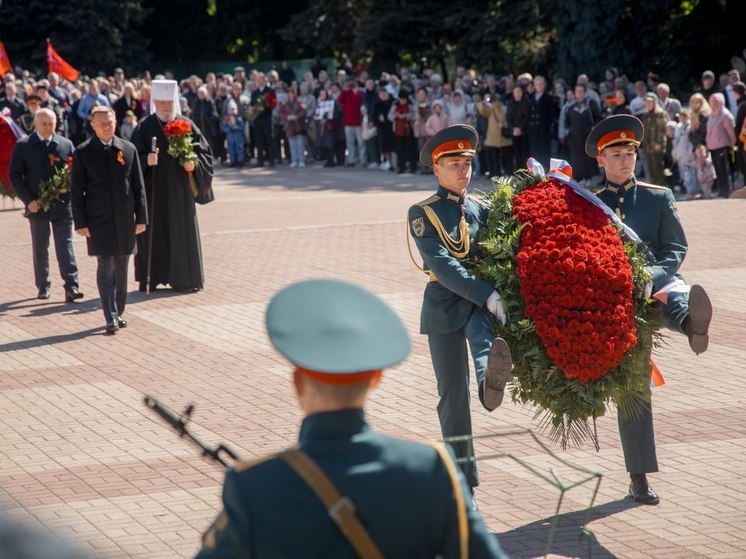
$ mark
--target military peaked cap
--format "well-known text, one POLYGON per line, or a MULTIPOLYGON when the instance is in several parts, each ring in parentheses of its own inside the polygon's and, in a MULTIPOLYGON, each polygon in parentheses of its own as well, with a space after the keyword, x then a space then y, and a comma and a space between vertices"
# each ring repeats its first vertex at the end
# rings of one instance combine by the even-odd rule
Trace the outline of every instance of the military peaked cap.
POLYGON ((604 148, 614 145, 631 145, 638 148, 644 137, 644 130, 642 122, 636 116, 626 115, 615 115, 606 118, 600 122, 592 129, 587 138, 585 148, 586 153, 591 157, 595 157, 601 153, 604 148))
POLYGON ((471 126, 463 124, 459 124, 450 126, 439 131, 428 140, 424 146, 420 154, 420 162, 427 167, 431 167, 437 162, 440 157, 448 155, 453 156, 457 155, 464 156, 475 156, 478 143, 478 134, 475 128, 471 126))
POLYGON ((409 353, 410 343, 406 329, 394 311, 375 295, 356 285, 342 281, 317 279, 299 282, 286 287, 273 297, 266 312, 266 327, 271 341, 275 348, 292 363, 304 369, 330 375, 341 375, 380 370, 403 361, 409 353))

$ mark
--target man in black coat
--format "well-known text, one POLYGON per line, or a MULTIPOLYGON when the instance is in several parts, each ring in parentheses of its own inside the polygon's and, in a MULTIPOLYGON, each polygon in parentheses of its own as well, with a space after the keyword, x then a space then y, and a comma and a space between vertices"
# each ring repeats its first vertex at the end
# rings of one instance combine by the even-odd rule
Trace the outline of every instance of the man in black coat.
POLYGON ((551 97, 546 91, 546 80, 541 76, 535 76, 534 81, 535 92, 529 98, 529 120, 528 125, 529 155, 537 160, 548 170, 550 162, 552 131, 553 124, 558 115, 558 109, 551 97))
POLYGON ((114 136, 116 121, 114 110, 108 107, 95 107, 91 114, 91 126, 96 136, 84 142, 75 153, 72 177, 72 208, 76 232, 80 235, 87 237, 88 254, 98 258, 97 283, 106 322, 106 334, 115 334, 119 329, 127 326, 127 322, 121 317, 125 308, 127 292, 127 273, 129 258, 136 246, 136 236, 146 230, 147 210, 143 178, 139 159, 135 146, 131 143, 114 136))
POLYGON ((50 295, 49 268, 49 250, 50 227, 54 237, 55 251, 61 276, 64 284, 66 302, 72 302, 84 296, 79 290, 78 271, 72 243, 72 217, 69 192, 61 192, 60 197, 52 202, 48 210, 43 210, 38 200, 41 194, 40 183, 49 180, 58 169, 66 165, 74 150, 73 143, 55 133, 56 115, 50 108, 39 108, 35 114, 34 119, 35 132, 17 142, 12 152, 9 170, 9 178, 14 190, 25 204, 31 230, 35 280, 39 299, 48 299, 50 295))

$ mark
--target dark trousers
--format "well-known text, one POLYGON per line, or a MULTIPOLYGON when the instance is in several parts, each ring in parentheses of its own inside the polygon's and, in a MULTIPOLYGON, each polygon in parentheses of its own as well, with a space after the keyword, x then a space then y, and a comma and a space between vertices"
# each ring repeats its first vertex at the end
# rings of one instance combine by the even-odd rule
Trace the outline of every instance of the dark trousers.
MULTIPOLYGON (((474 367, 476 381, 481 388, 493 339, 492 322, 485 309, 475 307, 465 326, 455 332, 444 334, 429 334, 428 339, 437 385, 438 394, 440 398, 437 409, 443 437, 472 436, 469 383, 469 353, 467 349, 467 341, 474 367)), ((473 441, 469 441, 451 444, 457 459, 464 459, 458 462, 470 487, 478 486, 479 481, 473 448, 473 441)))
POLYGON ((416 149, 416 139, 410 136, 406 137, 401 137, 397 136, 395 139, 395 143, 397 156, 397 169, 399 173, 404 173, 406 164, 409 164, 411 173, 417 172, 417 165, 415 149, 416 149))
POLYGON ((716 149, 710 151, 713 164, 717 175, 715 183, 718 190, 718 196, 728 198, 732 189, 732 181, 730 169, 730 148, 724 147, 716 149))
POLYGON ((529 154, 528 135, 513 136, 514 161, 514 165, 511 173, 518 169, 525 168, 529 154))
POLYGON ((272 131, 272 124, 270 119, 257 118, 253 124, 257 154, 257 159, 260 164, 266 161, 271 165, 274 165, 275 159, 272 131))
POLYGON ((511 174, 513 171, 513 155, 512 146, 506 146, 501 148, 489 146, 485 146, 484 150, 487 158, 487 169, 490 176, 501 176, 511 174))
POLYGON ((56 256, 61 277, 67 290, 78 285, 78 269, 73 249, 72 238, 72 218, 53 221, 43 218, 29 218, 31 231, 35 282, 38 290, 49 284, 49 251, 50 229, 53 235, 56 256))
POLYGON ((107 324, 116 324, 118 319, 124 312, 127 294, 127 283, 129 255, 118 255, 116 256, 98 256, 97 278, 97 285, 102 304, 103 313, 107 324))
POLYGON ((625 462, 626 470, 632 474, 641 474, 658 472, 658 465, 655 444, 651 401, 637 401, 637 411, 633 419, 625 420, 618 409, 618 425, 625 462))

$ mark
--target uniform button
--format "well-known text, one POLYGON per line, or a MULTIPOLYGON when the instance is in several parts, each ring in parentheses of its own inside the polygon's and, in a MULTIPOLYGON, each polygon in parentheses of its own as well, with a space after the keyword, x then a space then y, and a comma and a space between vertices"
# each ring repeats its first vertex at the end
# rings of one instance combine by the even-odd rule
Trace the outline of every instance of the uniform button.
POLYGON ((623 219, 625 219, 626 216, 624 215, 626 214, 622 214, 621 217, 623 219))
POLYGON ((620 197, 619 199, 619 203, 622 204, 624 201, 624 197, 620 197))

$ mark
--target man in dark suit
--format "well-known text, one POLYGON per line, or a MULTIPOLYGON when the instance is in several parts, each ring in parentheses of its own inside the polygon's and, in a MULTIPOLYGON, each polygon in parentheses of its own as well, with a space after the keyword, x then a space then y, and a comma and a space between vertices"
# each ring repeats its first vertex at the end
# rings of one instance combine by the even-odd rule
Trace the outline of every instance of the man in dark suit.
MULTIPOLYGON (((476 130, 469 125, 454 125, 443 129, 431 137, 422 149, 419 161, 426 167, 432 167, 439 184, 436 193, 409 209, 408 217, 410 232, 420 253, 429 280, 424 290, 420 331, 427 336, 439 395, 438 412, 443 437, 472 436, 470 403, 468 342, 478 388, 479 399, 485 409, 492 411, 502 403, 505 385, 512 369, 511 355, 505 340, 494 337, 495 319, 505 324, 506 317, 500 296, 489 282, 477 277, 473 260, 476 255, 480 229, 486 225, 488 208, 467 195, 478 138, 476 130)), ((476 463, 473 459, 473 444, 469 441, 453 445, 470 488, 479 485, 476 463)))
POLYGON ((442 444, 424 444, 396 439, 373 431, 366 421, 363 408, 370 390, 379 383, 383 369, 405 360, 410 347, 407 331, 398 316, 375 295, 353 284, 331 280, 311 280, 294 284, 275 294, 266 312, 266 326, 272 344, 294 366, 293 381, 299 405, 305 414, 298 445, 275 455, 233 466, 226 474, 222 511, 204 536, 199 558, 304 557, 397 557, 504 558, 497 539, 489 534, 478 511, 474 510, 463 478, 442 444))
POLYGON ((14 190, 25 204, 31 229, 35 278, 39 299, 48 299, 50 295, 49 268, 49 248, 50 226, 54 237, 55 251, 60 271, 64 284, 66 302, 72 302, 84 296, 79 290, 78 269, 72 245, 72 217, 69 192, 61 192, 59 198, 53 201, 46 212, 37 201, 41 194, 40 183, 49 180, 57 169, 66 165, 74 150, 72 142, 55 133, 56 115, 51 109, 41 108, 36 111, 34 118, 35 132, 16 143, 10 160, 9 177, 14 190))
MULTIPOLYGON (((688 249, 683 227, 678 217, 674 198, 670 188, 638 182, 634 173, 638 149, 644 137, 643 122, 631 115, 616 115, 604 119, 591 130, 586 142, 586 153, 596 159, 606 176, 606 185, 598 194, 602 201, 614 211, 624 224, 630 227, 649 248, 650 289, 661 308, 665 323, 668 328, 686 335, 693 351, 698 354, 707 350, 709 339, 709 327, 712 317, 712 305, 704 289, 698 285, 688 286, 678 273, 688 249)), ((639 502, 652 505, 658 504, 659 498, 649 485, 645 474, 658 471, 651 402, 645 402, 635 419, 626 422, 619 413, 619 428, 626 466, 631 478, 629 495, 639 502)))
POLYGON ((76 232, 87 238, 88 254, 98 258, 97 283, 106 322, 106 334, 114 334, 128 324, 122 317, 125 308, 127 292, 127 273, 129 258, 136 246, 136 236, 146 230, 147 209, 143 179, 138 155, 134 144, 114 136, 116 121, 113 109, 106 107, 95 107, 91 113, 91 124, 95 136, 84 142, 75 153, 72 176, 72 207, 76 232))

